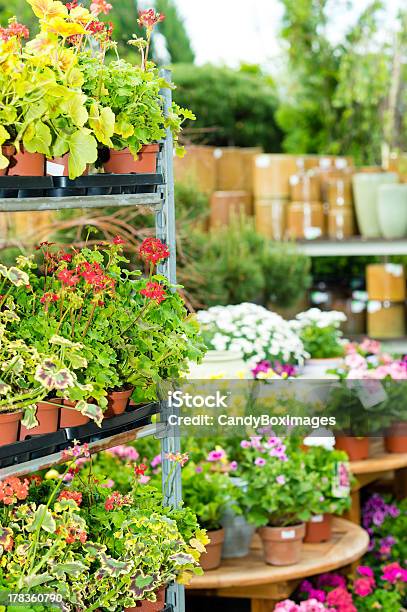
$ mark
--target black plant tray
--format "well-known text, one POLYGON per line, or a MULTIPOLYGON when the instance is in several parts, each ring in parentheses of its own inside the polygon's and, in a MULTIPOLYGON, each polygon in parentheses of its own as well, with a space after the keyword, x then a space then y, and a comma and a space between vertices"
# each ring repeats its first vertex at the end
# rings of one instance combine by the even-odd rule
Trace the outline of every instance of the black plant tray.
POLYGON ((13 443, 8 445, 0 446, 0 469, 27 462, 59 452, 72 446, 74 439, 82 443, 98 442, 116 435, 130 431, 151 423, 151 416, 159 412, 159 403, 151 403, 140 407, 133 407, 129 406, 128 411, 120 415, 104 420, 100 428, 93 422, 80 426, 63 428, 54 433, 34 436, 23 441, 13 443))
POLYGON ((163 610, 162 612, 173 612, 173 606, 170 604, 168 604, 163 610))
POLYGON ((0 176, 0 198, 56 197, 108 195, 113 194, 126 194, 155 193, 160 185, 164 184, 163 174, 109 174, 105 173, 82 176, 72 180, 67 177, 46 176, 42 177, 18 176, 0 176))

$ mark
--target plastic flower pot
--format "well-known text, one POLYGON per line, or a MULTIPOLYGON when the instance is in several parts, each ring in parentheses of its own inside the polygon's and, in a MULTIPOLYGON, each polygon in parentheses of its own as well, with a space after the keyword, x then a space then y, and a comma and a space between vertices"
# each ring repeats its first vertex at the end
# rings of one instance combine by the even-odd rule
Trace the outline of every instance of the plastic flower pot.
POLYGON ((208 536, 210 539, 210 543, 206 545, 206 553, 203 553, 200 559, 200 564, 203 570, 206 571, 215 569, 220 566, 221 561, 222 547, 224 540, 225 533, 223 528, 215 531, 209 531, 208 536))
MULTIPOLYGON (((15 151, 15 147, 12 145, 3 145, 2 148, 2 153, 6 158, 10 160, 10 158, 14 155, 15 151)), ((0 176, 8 175, 10 168, 8 165, 8 167, 1 169, 0 170, 0 176)))
POLYGON ((229 512, 223 517, 222 524, 225 531, 225 536, 222 553, 222 558, 240 558, 248 555, 255 530, 255 527, 247 522, 245 517, 236 515, 233 511, 229 512))
POLYGON ((306 525, 306 533, 304 541, 306 543, 318 543, 325 542, 330 540, 332 536, 332 515, 328 514, 321 515, 316 515, 312 517, 310 521, 306 525))
POLYGON ((37 405, 37 410, 36 417, 39 423, 37 427, 30 429, 28 429, 22 425, 20 431, 20 440, 24 440, 28 436, 41 435, 58 431, 59 415, 61 400, 59 399, 51 399, 53 400, 38 402, 37 405))
POLYGON ((110 418, 123 413, 126 409, 130 398, 133 392, 134 388, 129 389, 120 391, 113 391, 109 393, 107 397, 108 401, 108 407, 104 415, 105 418, 110 418))
POLYGON ((73 402, 69 400, 62 400, 63 405, 60 410, 60 428, 69 427, 74 427, 84 425, 88 423, 90 419, 74 408, 78 402, 73 402))
POLYGON ((235 380, 242 374, 244 378, 252 378, 250 370, 244 360, 242 352, 225 350, 226 351, 208 350, 200 364, 189 362, 189 372, 186 378, 194 380, 201 380, 211 378, 214 376, 235 380))
POLYGON ((369 455, 370 441, 368 437, 356 437, 343 435, 335 436, 336 440, 335 447, 337 450, 341 450, 347 453, 350 461, 357 461, 366 459, 369 455))
POLYGON ((339 357, 334 358, 316 359, 309 359, 305 360, 305 363, 301 372, 302 376, 311 378, 315 379, 322 378, 326 378, 328 370, 336 369, 340 368, 343 364, 343 358, 339 357))
POLYGON ((21 148, 21 150, 13 155, 10 166, 7 173, 10 176, 44 176, 45 172, 45 155, 38 153, 30 153, 21 148), (12 165, 14 160, 16 165, 12 165))
POLYGON ((150 145, 144 145, 138 154, 137 160, 134 159, 133 155, 128 148, 118 151, 111 149, 109 150, 110 155, 109 160, 103 163, 105 172, 117 174, 130 174, 134 173, 138 174, 143 173, 155 173, 157 165, 157 158, 159 150, 159 144, 152 144, 150 145))
POLYGON ((17 411, 19 412, 0 413, 0 446, 10 444, 17 441, 18 439, 19 424, 21 420, 23 415, 23 411, 17 411))
POLYGON ((407 422, 398 422, 392 424, 390 428, 386 431, 385 440, 384 438, 386 451, 390 453, 407 453, 407 422))
POLYGON ((140 601, 138 606, 134 607, 125 608, 125 612, 160 612, 164 609, 165 605, 165 592, 167 588, 163 587, 158 590, 156 594, 157 598, 156 602, 146 601, 140 601))
POLYGON ((297 525, 285 527, 264 527, 259 529, 258 532, 262 541, 264 554, 264 559, 267 564, 278 566, 284 566, 293 565, 300 562, 303 543, 305 535, 305 524, 303 523, 297 525))

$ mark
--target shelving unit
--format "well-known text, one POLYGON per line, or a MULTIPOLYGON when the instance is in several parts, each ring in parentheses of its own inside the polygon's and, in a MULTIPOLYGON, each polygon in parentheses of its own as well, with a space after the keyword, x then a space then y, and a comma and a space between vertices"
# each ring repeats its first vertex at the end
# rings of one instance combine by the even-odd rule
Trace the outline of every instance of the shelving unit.
MULTIPOLYGON (((169 436, 165 424, 168 407, 166 401, 141 407, 108 420, 99 428, 93 424, 75 428, 65 428, 53 434, 49 434, 0 448, 0 479, 13 475, 21 476, 60 463, 62 459, 62 450, 72 445, 74 439, 88 443, 91 454, 107 448, 143 437, 156 434, 161 438, 163 483, 166 483, 171 495, 165 500, 171 505, 178 505, 181 501, 181 474, 179 464, 175 470, 171 470, 172 465, 166 458, 167 453, 180 451, 180 441, 177 430, 173 427, 169 436), (152 424, 151 417, 155 414, 159 415, 159 424, 152 424)), ((159 266, 159 273, 165 275, 171 284, 176 283, 176 248, 173 173, 173 141, 171 132, 168 128, 159 157, 158 172, 153 175, 135 175, 130 181, 136 193, 129 193, 102 195, 83 195, 63 197, 0 197, 0 211, 12 212, 131 206, 141 206, 154 209, 156 218, 156 236, 168 244, 171 256, 159 266)), ((185 600, 183 585, 171 585, 167 590, 167 602, 164 612, 185 612, 185 600)), ((172 102, 171 89, 166 89, 161 92, 164 100, 164 111, 169 114, 172 102)), ((167 82, 171 80, 171 71, 163 70, 162 75, 167 82)), ((4 181, 0 188, 4 190, 7 186, 4 181)))
POLYGON ((304 240, 296 242, 303 253, 311 257, 356 256, 376 256, 407 255, 407 239, 394 240, 378 239, 366 239, 359 237, 356 237, 344 240, 330 240, 326 239, 316 240, 304 240))

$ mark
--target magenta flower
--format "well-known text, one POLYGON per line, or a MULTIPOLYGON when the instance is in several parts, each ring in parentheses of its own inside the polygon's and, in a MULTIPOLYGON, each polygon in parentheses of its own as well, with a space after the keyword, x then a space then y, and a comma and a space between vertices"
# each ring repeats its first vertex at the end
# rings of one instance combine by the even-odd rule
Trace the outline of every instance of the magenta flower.
POLYGON ((358 566, 357 571, 357 573, 361 576, 367 577, 370 578, 374 578, 374 573, 372 569, 368 566, 358 566))
POLYGON ((251 442, 247 440, 242 440, 240 443, 241 448, 246 449, 251 448, 251 442))
POLYGON ((152 460, 150 464, 152 468, 157 468, 160 464, 161 466, 162 457, 161 459, 161 454, 157 454, 152 460))
POLYGON ((266 464, 266 460, 265 459, 261 457, 257 457, 254 462, 257 467, 262 467, 266 464))
POLYGON ((207 457, 207 461, 211 462, 215 462, 223 460, 226 456, 226 452, 222 449, 218 449, 210 452, 207 457))
POLYGON ((354 585, 354 591, 357 595, 361 597, 365 597, 369 595, 373 592, 375 585, 374 579, 367 577, 363 577, 355 580, 354 585))
POLYGON ((276 482, 281 485, 284 485, 286 482, 286 480, 284 475, 280 475, 276 477, 276 482))
POLYGON ((392 584, 397 584, 395 583, 400 582, 407 583, 407 570, 403 569, 397 561, 386 566, 382 569, 383 573, 381 579, 392 584))
POLYGON ((236 461, 232 461, 229 466, 231 471, 236 471, 238 468, 238 463, 236 461))

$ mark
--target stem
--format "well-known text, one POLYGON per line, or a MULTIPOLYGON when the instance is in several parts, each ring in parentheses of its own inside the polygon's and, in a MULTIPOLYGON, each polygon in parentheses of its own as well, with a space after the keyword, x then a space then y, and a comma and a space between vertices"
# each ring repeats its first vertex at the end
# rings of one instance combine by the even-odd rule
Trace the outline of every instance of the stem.
POLYGON ((82 336, 82 340, 84 339, 90 326, 92 320, 97 306, 96 300, 93 304, 89 319, 88 320, 85 326, 85 328, 82 336))

